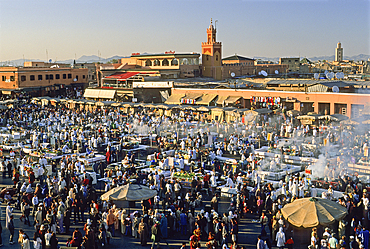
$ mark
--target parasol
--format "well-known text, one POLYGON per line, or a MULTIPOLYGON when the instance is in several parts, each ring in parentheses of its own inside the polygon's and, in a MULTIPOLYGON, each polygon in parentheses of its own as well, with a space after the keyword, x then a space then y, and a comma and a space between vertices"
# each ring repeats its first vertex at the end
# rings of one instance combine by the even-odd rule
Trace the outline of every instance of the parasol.
POLYGON ((314 227, 320 225, 325 226, 333 223, 337 220, 343 219, 347 214, 347 209, 339 204, 333 201, 327 199, 319 198, 301 198, 303 199, 298 199, 293 202, 286 205, 281 210, 284 217, 289 223, 297 227, 309 228, 314 227))
POLYGON ((106 193, 104 193, 101 197, 101 199, 106 201, 110 200, 117 201, 138 201, 145 200, 149 199, 153 197, 157 194, 157 190, 153 190, 148 187, 144 185, 134 184, 125 184, 127 185, 120 186, 112 189, 106 193))

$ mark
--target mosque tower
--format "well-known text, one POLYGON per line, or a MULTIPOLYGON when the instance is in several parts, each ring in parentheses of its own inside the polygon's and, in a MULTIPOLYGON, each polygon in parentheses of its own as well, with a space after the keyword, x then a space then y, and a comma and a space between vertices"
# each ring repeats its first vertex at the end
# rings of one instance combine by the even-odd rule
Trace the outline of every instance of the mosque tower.
POLYGON ((339 62, 343 61, 343 47, 342 49, 341 44, 339 41, 337 44, 337 48, 335 50, 335 61, 339 62))
POLYGON ((202 42, 202 75, 205 77, 211 77, 217 80, 222 80, 222 46, 221 42, 216 42, 216 30, 213 24, 211 18, 211 23, 207 31, 207 42, 202 42))

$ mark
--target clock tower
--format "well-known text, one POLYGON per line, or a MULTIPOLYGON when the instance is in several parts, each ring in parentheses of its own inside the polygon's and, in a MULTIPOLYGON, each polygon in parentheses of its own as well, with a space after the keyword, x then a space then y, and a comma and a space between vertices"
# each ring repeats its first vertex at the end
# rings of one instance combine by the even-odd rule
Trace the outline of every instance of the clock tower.
POLYGON ((217 80, 222 80, 222 57, 221 59, 222 53, 221 51, 222 47, 221 42, 216 42, 216 30, 214 27, 211 18, 211 23, 207 31, 207 42, 202 42, 202 73, 204 77, 211 77, 217 80))

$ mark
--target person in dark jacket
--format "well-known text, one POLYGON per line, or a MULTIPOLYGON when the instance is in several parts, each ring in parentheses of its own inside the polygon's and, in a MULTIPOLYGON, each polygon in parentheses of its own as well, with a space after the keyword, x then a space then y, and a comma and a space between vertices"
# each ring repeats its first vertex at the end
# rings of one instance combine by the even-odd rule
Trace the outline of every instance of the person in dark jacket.
POLYGON ((15 229, 14 224, 13 218, 14 220, 13 214, 12 216, 11 214, 10 219, 8 222, 7 226, 9 230, 10 234, 9 244, 12 245, 15 243, 13 241, 15 229))

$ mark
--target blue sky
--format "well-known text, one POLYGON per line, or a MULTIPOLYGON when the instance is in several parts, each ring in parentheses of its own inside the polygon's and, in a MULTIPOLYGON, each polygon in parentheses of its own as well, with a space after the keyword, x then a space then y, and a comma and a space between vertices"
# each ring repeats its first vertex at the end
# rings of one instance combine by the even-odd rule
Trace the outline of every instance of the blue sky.
POLYGON ((117 0, 62 0, 36 0, 32 1, 20 0, 0 0, 0 61, 24 58, 46 60, 46 49, 50 59, 62 60, 89 55, 97 55, 99 50, 103 58, 118 55, 125 56, 135 52, 159 53, 170 50, 178 52, 201 52, 201 42, 206 41, 206 29, 209 25, 210 19, 217 20, 217 40, 223 43, 223 57, 237 53, 244 56, 255 57, 317 56, 334 54, 336 43, 340 41, 344 49, 344 55, 370 54, 370 1, 366 0, 244 0, 137 0, 133 1, 117 0))

